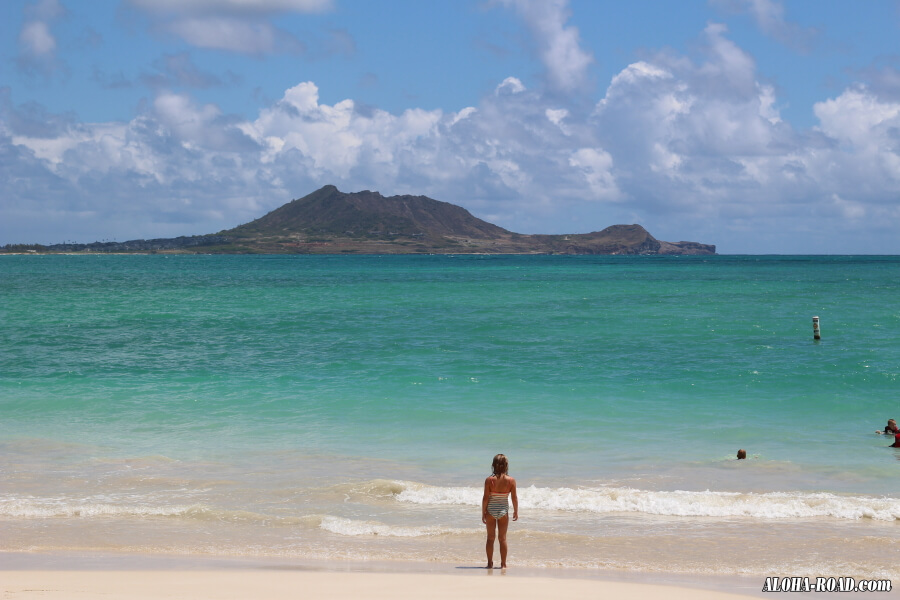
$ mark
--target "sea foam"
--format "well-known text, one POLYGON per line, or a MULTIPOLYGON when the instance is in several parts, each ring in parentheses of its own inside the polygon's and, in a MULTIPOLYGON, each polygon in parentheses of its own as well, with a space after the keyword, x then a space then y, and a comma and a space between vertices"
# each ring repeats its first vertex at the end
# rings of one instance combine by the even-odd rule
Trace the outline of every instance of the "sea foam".
POLYGON ((315 515, 289 516, 275 516, 251 511, 222 509, 201 504, 181 505, 171 505, 120 503, 92 498, 73 499, 69 498, 55 498, 0 496, 0 517, 24 519, 79 518, 87 519, 107 517, 112 518, 150 518, 154 517, 177 518, 198 521, 210 521, 251 524, 257 526, 317 526, 322 518, 315 515))
POLYGON ((320 528, 333 533, 346 536, 357 536, 374 535, 390 537, 424 537, 448 535, 482 534, 482 528, 453 528, 438 526, 426 526, 408 527, 394 526, 372 521, 365 521, 329 516, 322 518, 320 528))
MULTIPOLYGON (((532 486, 517 490, 520 508, 605 514, 622 512, 672 516, 713 517, 746 517, 764 519, 812 518, 820 517, 849 520, 868 519, 883 521, 900 521, 900 499, 887 497, 847 496, 825 493, 782 492, 760 493, 713 491, 652 491, 619 487, 575 488, 542 488, 532 486)), ((403 490, 395 495, 396 501, 427 505, 479 505, 482 498, 482 490, 474 487, 440 487, 404 482, 403 490)))

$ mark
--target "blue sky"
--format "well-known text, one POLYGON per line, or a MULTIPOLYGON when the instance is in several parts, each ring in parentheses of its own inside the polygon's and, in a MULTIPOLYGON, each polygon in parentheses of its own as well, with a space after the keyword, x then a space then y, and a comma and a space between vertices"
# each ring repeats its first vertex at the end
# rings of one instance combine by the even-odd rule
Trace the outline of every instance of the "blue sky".
POLYGON ((640 223, 660 239, 716 243, 721 253, 900 253, 900 1, 704 0, 610 2, 582 0, 359 1, 355 0, 8 0, 0 5, 0 244, 164 237, 214 232, 240 224, 329 183, 344 191, 377 190, 385 194, 421 194, 464 206, 475 215, 520 233, 580 233, 617 223, 640 223))

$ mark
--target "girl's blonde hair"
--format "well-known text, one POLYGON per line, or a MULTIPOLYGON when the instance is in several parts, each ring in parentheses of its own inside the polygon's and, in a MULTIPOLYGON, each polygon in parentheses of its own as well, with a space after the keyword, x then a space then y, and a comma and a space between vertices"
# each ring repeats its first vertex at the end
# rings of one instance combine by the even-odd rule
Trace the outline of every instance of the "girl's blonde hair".
POLYGON ((502 475, 508 475, 509 464, 507 457, 503 454, 498 454, 493 458, 492 465, 492 469, 493 475, 498 477, 502 475))

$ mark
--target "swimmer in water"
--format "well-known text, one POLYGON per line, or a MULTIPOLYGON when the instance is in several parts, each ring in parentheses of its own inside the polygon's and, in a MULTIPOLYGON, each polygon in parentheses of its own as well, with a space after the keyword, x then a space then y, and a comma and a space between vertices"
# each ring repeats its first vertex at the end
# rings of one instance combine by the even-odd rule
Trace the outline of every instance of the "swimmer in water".
POLYGON ((746 451, 743 449, 739 449, 737 453, 737 459, 746 459, 747 455, 746 456, 746 451))
POLYGON ((900 431, 895 420, 893 419, 888 419, 887 424, 884 431, 876 430, 875 434, 893 435, 899 431, 900 431))

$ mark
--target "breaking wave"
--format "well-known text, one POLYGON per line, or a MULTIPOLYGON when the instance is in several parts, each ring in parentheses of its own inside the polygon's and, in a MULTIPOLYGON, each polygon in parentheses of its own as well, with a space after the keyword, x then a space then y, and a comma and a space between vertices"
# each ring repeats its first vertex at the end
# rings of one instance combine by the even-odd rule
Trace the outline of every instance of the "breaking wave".
MULTIPOLYGON (((711 491, 650 491, 623 487, 569 488, 541 488, 532 486, 518 490, 519 505, 524 508, 560 511, 598 513, 640 513, 652 515, 706 517, 747 517, 763 519, 813 518, 820 517, 847 520, 871 519, 881 521, 900 521, 900 499, 887 497, 847 496, 825 493, 780 492, 760 493, 711 491)), ((400 502, 428 505, 477 505, 481 503, 482 490, 474 487, 437 487, 408 482, 391 482, 394 489, 403 488, 393 496, 400 502)))
POLYGON ((215 521, 235 523, 247 523, 264 526, 269 525, 298 525, 317 526, 322 517, 311 515, 292 517, 274 516, 248 511, 220 509, 200 504, 184 505, 171 505, 131 504, 89 499, 72 499, 0 496, 0 517, 27 519, 71 518, 95 518, 106 517, 129 518, 173 517, 201 521, 215 521))

